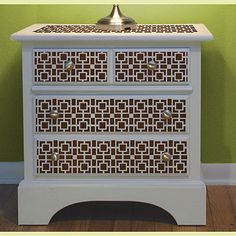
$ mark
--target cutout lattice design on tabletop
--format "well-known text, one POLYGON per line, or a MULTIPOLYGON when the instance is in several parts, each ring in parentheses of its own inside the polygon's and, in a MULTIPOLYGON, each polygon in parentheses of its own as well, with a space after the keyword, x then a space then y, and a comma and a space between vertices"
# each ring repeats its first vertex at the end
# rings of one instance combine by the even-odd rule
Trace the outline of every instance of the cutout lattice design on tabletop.
POLYGON ((37 83, 45 83, 56 82, 60 83, 73 82, 79 83, 102 82, 107 82, 108 61, 107 56, 107 51, 91 51, 69 50, 68 49, 59 51, 57 50, 53 51, 53 50, 48 51, 36 50, 34 52, 34 81, 37 83), (68 71, 65 70, 65 63, 69 61, 74 62, 74 67, 72 70, 68 71))
MULTIPOLYGON (((136 28, 136 29, 129 30, 131 29, 120 31, 122 32, 114 32, 117 33, 186 33, 188 34, 197 32, 196 28, 192 25, 178 24, 179 25, 173 24, 168 24, 170 25, 164 24, 138 24, 136 28)), ((109 33, 112 31, 107 31, 99 29, 97 29, 95 24, 89 24, 85 25, 47 25, 38 29, 33 32, 38 33, 88 33, 109 33)))
POLYGON ((35 131, 40 133, 57 132, 71 132, 75 133, 80 132, 84 133, 105 132, 127 132, 125 133, 134 132, 169 132, 182 133, 187 131, 187 99, 121 99, 106 99, 100 98, 77 99, 68 97, 66 98, 49 99, 37 98, 35 100, 36 117, 35 124, 35 131), (169 110, 172 114, 172 118, 167 120, 162 117, 163 110, 169 110), (57 110, 60 116, 56 119, 52 119, 50 116, 50 110, 57 110))
POLYGON ((152 140, 147 140, 143 141, 137 140, 107 140, 103 141, 97 140, 84 141, 76 140, 65 141, 57 140, 48 141, 36 140, 37 151, 36 156, 37 168, 36 172, 39 174, 92 174, 185 174, 186 176, 187 170, 188 160, 187 141, 171 140, 162 141, 152 140), (164 152, 168 152, 172 157, 171 161, 166 162, 161 159, 164 152), (51 154, 56 152, 61 157, 56 162, 51 160, 51 154))

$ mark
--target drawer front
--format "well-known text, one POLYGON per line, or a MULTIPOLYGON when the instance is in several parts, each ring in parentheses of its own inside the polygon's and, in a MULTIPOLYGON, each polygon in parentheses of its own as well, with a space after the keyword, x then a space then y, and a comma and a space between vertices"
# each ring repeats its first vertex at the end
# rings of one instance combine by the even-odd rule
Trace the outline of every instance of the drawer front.
POLYGON ((61 139, 43 140, 35 140, 36 146, 36 174, 100 174, 105 175, 134 174, 181 175, 187 175, 188 171, 188 143, 187 139, 176 140, 174 139, 159 140, 155 139, 145 139, 141 140, 133 139, 121 139, 117 138, 113 139, 106 139, 100 140, 93 137, 93 139, 90 138, 81 140, 75 139, 65 140, 61 139))
POLYGON ((137 83, 160 84, 187 84, 189 81, 189 49, 157 49, 149 50, 145 49, 129 50, 115 50, 115 83, 124 83, 133 84, 137 83))
POLYGON ((124 96, 121 95, 117 96, 62 96, 58 97, 50 96, 38 96, 34 99, 35 105, 35 132, 40 133, 49 133, 53 132, 64 133, 92 133, 97 132, 110 133, 118 132, 129 133, 134 132, 177 133, 183 133, 188 132, 188 96, 158 96, 142 95, 142 98, 136 95, 124 96))
POLYGON ((75 83, 84 84, 89 83, 93 84, 100 83, 106 83, 108 80, 108 59, 107 50, 85 50, 55 49, 38 49, 33 51, 34 57, 34 82, 37 84, 71 84, 75 83))

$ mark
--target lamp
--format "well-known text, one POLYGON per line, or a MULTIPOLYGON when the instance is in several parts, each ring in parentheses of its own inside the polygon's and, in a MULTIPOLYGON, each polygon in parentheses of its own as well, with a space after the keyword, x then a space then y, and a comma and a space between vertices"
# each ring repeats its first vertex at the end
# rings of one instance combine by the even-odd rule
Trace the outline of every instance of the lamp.
POLYGON ((96 25, 97 29, 99 29, 107 31, 116 31, 131 30, 136 28, 136 22, 131 18, 123 15, 121 12, 118 4, 114 4, 111 12, 110 15, 107 16, 97 21, 96 25))

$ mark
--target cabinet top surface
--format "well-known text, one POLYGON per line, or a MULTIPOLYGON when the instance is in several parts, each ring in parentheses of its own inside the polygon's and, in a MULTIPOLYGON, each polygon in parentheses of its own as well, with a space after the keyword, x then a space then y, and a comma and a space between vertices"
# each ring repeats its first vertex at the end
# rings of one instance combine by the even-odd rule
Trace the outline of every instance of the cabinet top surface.
POLYGON ((120 32, 104 31, 96 28, 96 24, 35 24, 11 35, 11 40, 22 41, 50 41, 54 40, 61 41, 71 41, 86 40, 93 41, 106 40, 122 40, 153 41, 208 41, 213 39, 213 36, 203 24, 138 24, 135 30, 124 30, 120 32))

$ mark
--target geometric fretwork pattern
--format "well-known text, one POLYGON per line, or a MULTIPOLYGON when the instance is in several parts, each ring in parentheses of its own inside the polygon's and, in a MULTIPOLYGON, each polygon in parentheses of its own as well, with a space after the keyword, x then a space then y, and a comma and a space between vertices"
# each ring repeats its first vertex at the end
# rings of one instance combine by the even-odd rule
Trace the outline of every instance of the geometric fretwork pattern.
MULTIPOLYGON (((180 24, 179 25, 169 24, 138 24, 136 28, 134 29, 128 29, 120 31, 115 31, 113 32, 117 34, 122 33, 168 33, 166 34, 175 33, 188 33, 186 34, 196 33, 197 31, 194 25, 180 24)), ((36 33, 67 33, 65 34, 72 33, 109 33, 112 31, 110 30, 102 30, 97 28, 95 24, 85 24, 83 25, 47 25, 34 31, 36 33)))
POLYGON ((101 50, 97 51, 95 50, 91 51, 71 50, 66 49, 65 51, 61 50, 50 50, 51 51, 41 50, 34 50, 34 82, 37 83, 86 83, 107 82, 107 52, 101 50), (69 61, 74 62, 74 67, 72 70, 68 71, 65 70, 65 64, 69 61))
POLYGON ((144 82, 163 83, 188 83, 188 58, 189 52, 185 49, 178 49, 180 50, 172 49, 174 50, 156 51, 115 51, 115 82, 121 83, 124 82, 132 83, 133 82, 140 83, 144 82), (151 62, 155 62, 156 66, 155 70, 151 70, 147 68, 147 64, 151 62))
POLYGON ((35 132, 43 133, 52 132, 82 132, 86 133, 91 132, 169 132, 180 133, 187 132, 187 108, 188 106, 186 98, 173 98, 169 99, 165 98, 147 98, 143 99, 125 98, 95 98, 81 99, 68 97, 64 98, 62 97, 55 99, 49 98, 37 97, 35 100, 35 132), (168 110, 172 113, 172 118, 167 120, 163 118, 163 111, 168 110), (49 113, 53 110, 57 110, 60 116, 56 119, 52 119, 49 113))
POLYGON ((107 140, 103 141, 97 140, 84 140, 86 141, 74 140, 65 141, 57 140, 47 141, 37 140, 36 159, 36 169, 37 174, 61 174, 59 173, 68 174, 137 174, 187 174, 188 162, 187 141, 173 140, 158 141, 156 140, 146 140, 142 141, 138 140, 107 140), (168 163, 161 159, 164 152, 168 152, 171 156, 171 159, 168 163), (58 161, 51 161, 51 155, 56 152, 59 153, 60 157, 58 161))

